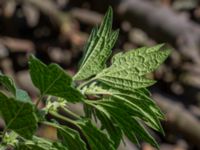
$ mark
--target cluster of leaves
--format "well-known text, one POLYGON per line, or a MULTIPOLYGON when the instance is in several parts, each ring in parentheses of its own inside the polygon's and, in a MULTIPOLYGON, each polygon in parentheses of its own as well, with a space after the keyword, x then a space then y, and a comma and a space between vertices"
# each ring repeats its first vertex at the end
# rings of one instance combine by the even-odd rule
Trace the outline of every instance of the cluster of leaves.
POLYGON ((147 127, 163 133, 159 120, 164 118, 162 113, 151 98, 149 93, 146 87, 150 86, 156 82, 144 76, 153 71, 166 59, 169 54, 169 50, 160 50, 164 45, 158 45, 150 48, 144 47, 124 53, 118 53, 112 59, 111 65, 107 68, 106 62, 117 39, 118 35, 118 30, 112 31, 112 10, 110 7, 100 27, 93 29, 91 34, 85 47, 85 53, 80 65, 80 69, 73 78, 66 73, 63 69, 56 64, 46 65, 33 56, 30 56, 29 65, 31 78, 33 83, 40 91, 40 95, 35 105, 25 90, 17 88, 12 79, 6 75, 0 74, 0 82, 5 89, 0 92, 0 114, 5 122, 5 128, 1 135, 1 141, 0 150, 10 147, 19 150, 85 150, 89 149, 94 150, 113 150, 117 148, 125 136, 134 143, 138 144, 142 141, 148 142, 154 146, 158 147, 157 143, 149 133, 147 127), (35 135, 38 128, 38 124, 42 124, 53 127, 57 129, 57 140, 53 141, 35 135), (79 116, 70 111, 67 107, 69 103, 82 103, 84 106, 85 116, 79 116), (45 100, 45 107, 40 110, 37 106, 41 100, 45 100), (59 113, 58 108, 68 113, 71 117, 67 117, 59 113), (47 114, 51 114, 54 119, 50 120, 45 119, 47 114), (93 117, 100 126, 96 128, 96 124, 92 121, 93 117), (67 124, 60 124, 57 119, 67 122, 67 124))

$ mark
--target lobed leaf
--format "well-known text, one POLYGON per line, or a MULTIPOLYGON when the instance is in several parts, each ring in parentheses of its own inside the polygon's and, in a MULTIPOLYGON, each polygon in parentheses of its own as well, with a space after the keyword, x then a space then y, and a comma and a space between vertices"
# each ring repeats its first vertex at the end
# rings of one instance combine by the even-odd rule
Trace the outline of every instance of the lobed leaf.
POLYGON ((39 60, 33 56, 31 56, 30 59, 29 65, 31 78, 35 86, 40 90, 42 96, 43 95, 50 95, 60 97, 65 99, 70 102, 78 102, 82 101, 83 96, 82 95, 79 91, 72 86, 73 82, 72 83, 72 78, 68 75, 66 73, 63 69, 56 64, 51 64, 47 66, 39 60))

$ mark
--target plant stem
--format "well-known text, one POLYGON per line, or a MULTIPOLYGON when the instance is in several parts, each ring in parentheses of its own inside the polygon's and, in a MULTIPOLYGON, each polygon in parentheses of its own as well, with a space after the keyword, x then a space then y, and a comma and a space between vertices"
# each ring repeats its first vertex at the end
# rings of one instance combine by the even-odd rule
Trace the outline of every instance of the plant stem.
POLYGON ((59 124, 58 126, 57 124, 46 121, 44 121, 40 123, 42 123, 42 124, 56 128, 59 128, 59 124))
POLYGON ((72 124, 78 127, 77 123, 74 121, 66 117, 55 112, 49 112, 51 115, 57 118, 72 124))
POLYGON ((76 114, 65 107, 63 105, 61 108, 67 113, 69 114, 77 120, 80 120, 82 118, 76 114))
POLYGON ((96 80, 96 77, 93 78, 89 80, 84 82, 77 87, 80 91, 81 89, 82 88, 91 82, 92 82, 96 80))

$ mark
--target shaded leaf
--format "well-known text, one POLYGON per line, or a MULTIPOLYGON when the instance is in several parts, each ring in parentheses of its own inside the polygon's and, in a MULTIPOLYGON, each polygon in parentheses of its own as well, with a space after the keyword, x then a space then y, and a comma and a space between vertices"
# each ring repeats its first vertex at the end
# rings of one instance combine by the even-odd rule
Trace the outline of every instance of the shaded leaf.
POLYGON ((114 145, 113 147, 113 142, 108 138, 106 134, 105 134, 93 125, 92 124, 90 121, 86 121, 84 122, 82 121, 77 124, 80 126, 82 132, 86 138, 89 144, 90 148, 90 149, 95 150, 115 150, 114 145))
POLYGON ((86 144, 84 142, 81 138, 78 132, 65 126, 66 127, 58 127, 57 134, 58 134, 58 138, 61 140, 63 145, 69 149, 67 150, 87 150, 86 148, 86 144))
POLYGON ((102 113, 96 112, 96 114, 98 118, 101 122, 101 129, 106 129, 106 131, 107 131, 110 138, 114 143, 114 147, 117 148, 118 148, 119 145, 121 141, 123 133, 122 135, 122 133, 121 129, 114 123, 110 117, 106 117, 106 115, 102 113))
POLYGON ((25 138, 30 139, 35 132, 37 128, 37 119, 36 117, 34 105, 28 102, 25 102, 19 101, 13 98, 9 98, 4 95, 5 94, 0 93, 0 111, 6 124, 6 128, 8 129, 12 129, 13 130, 20 135, 25 138))

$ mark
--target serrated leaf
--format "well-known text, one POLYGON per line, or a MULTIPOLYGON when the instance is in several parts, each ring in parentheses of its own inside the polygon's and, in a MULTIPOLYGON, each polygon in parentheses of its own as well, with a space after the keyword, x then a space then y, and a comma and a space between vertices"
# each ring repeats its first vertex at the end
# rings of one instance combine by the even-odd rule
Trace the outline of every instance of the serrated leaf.
POLYGON ((153 85, 156 82, 153 80, 147 79, 144 75, 153 71, 166 59, 170 52, 169 50, 161 51, 158 50, 164 45, 156 45, 158 46, 151 47, 149 48, 145 47, 134 50, 124 53, 120 53, 114 56, 112 60, 112 65, 101 72, 97 74, 96 79, 110 86, 117 88, 129 90, 143 88, 153 85))
POLYGON ((59 127, 57 131, 58 138, 61 140, 63 145, 69 149, 67 150, 87 150, 86 145, 82 139, 81 138, 78 132, 65 126, 66 127, 59 127))
POLYGON ((85 53, 78 72, 77 73, 74 77, 73 79, 76 80, 83 80, 88 78, 96 74, 105 68, 105 64, 107 60, 111 53, 111 49, 112 49, 117 39, 119 31, 117 30, 113 32, 112 29, 112 21, 113 13, 111 8, 109 8, 107 12, 99 29, 95 28, 93 29, 91 34, 89 38, 85 48, 84 49, 85 53))
POLYGON ((68 75, 66 73, 63 69, 56 64, 51 64, 47 66, 39 60, 33 56, 30 57, 29 66, 30 70, 31 78, 35 86, 40 90, 42 96, 43 95, 50 95, 60 97, 65 99, 70 102, 78 102, 82 101, 83 96, 82 95, 80 92, 73 87, 72 86, 72 78, 68 75))
POLYGON ((37 119, 36 117, 34 105, 28 102, 24 102, 17 100, 13 98, 9 98, 4 95, 5 94, 0 93, 0 111, 6 124, 6 128, 9 129, 13 130, 20 135, 25 138, 30 139, 35 132, 37 128, 37 119))
POLYGON ((105 134, 93 125, 92 124, 90 121, 80 121, 82 122, 78 122, 78 124, 80 127, 82 132, 86 138, 88 143, 89 143, 90 149, 95 150, 115 150, 114 145, 113 147, 113 142, 108 138, 106 134, 105 134))
POLYGON ((13 80, 9 77, 5 75, 3 75, 0 71, 0 84, 1 84, 9 91, 15 96, 16 94, 16 86, 13 80))

